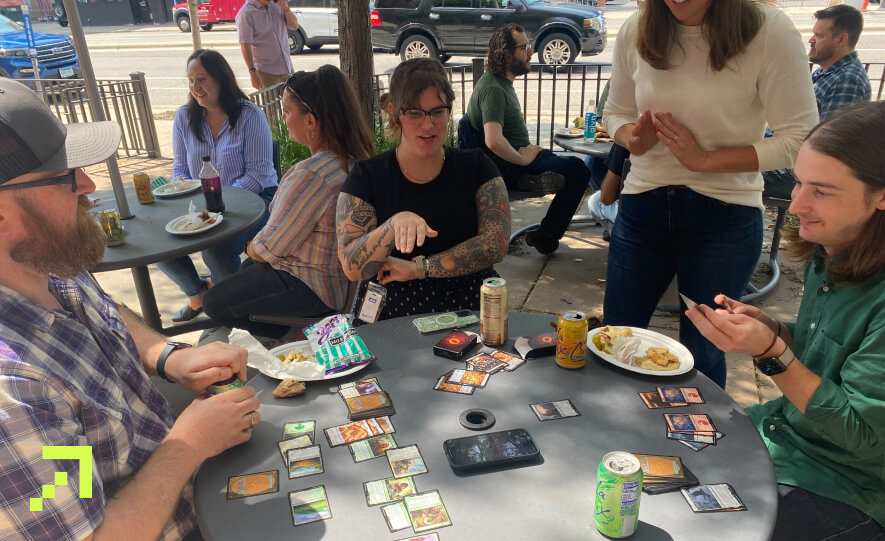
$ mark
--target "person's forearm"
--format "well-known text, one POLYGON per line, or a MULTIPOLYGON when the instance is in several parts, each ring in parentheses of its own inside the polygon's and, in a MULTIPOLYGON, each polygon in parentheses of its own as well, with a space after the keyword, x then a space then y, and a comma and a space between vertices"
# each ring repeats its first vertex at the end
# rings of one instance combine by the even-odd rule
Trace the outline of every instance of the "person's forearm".
POLYGON ((510 163, 522 165, 523 157, 517 150, 502 135, 485 142, 486 146, 496 155, 500 158, 510 163))
POLYGON ((251 48, 251 44, 245 43, 240 43, 243 58, 248 69, 251 70, 255 68, 254 63, 253 56, 251 48))
POLYGON ((633 153, 633 149, 630 148, 630 139, 636 123, 628 123, 617 129, 613 136, 614 141, 619 145, 623 147, 632 153, 633 153))
POLYGON ((395 234, 389 220, 360 237, 352 239, 344 244, 341 251, 342 259, 341 263, 348 278, 352 280, 365 280, 376 276, 393 249, 395 245, 395 234))
POLYGON ((500 241, 503 232, 499 230, 495 232, 490 231, 476 236, 458 244, 450 249, 426 258, 428 267, 427 277, 438 278, 462 276, 474 273, 501 261, 506 253, 506 249, 501 250, 500 241))
POLYGON ((293 31, 298 30, 298 23, 297 18, 291 10, 287 4, 285 0, 280 0, 282 9, 283 9, 286 22, 287 29, 293 31))
POLYGON ((183 489, 202 460, 184 442, 167 438, 155 450, 151 456, 124 487, 108 499, 104 511, 104 517, 100 525, 88 539, 97 541, 125 539, 129 541, 153 540, 157 539, 172 516, 183 489))
POLYGON ((810 370, 797 358, 792 361, 784 372, 778 375, 772 376, 772 380, 780 389, 784 395, 800 412, 804 414, 811 397, 820 385, 822 381, 821 377, 810 370))
POLYGON ((723 149, 707 151, 701 171, 715 173, 733 173, 754 172, 758 171, 759 165, 759 160, 754 146, 745 146, 743 147, 727 148, 723 149))
POLYGON ((156 368, 156 361, 165 346, 168 338, 148 327, 140 317, 125 306, 119 304, 119 310, 122 317, 126 324, 136 346, 146 372, 150 375, 157 375, 156 368))

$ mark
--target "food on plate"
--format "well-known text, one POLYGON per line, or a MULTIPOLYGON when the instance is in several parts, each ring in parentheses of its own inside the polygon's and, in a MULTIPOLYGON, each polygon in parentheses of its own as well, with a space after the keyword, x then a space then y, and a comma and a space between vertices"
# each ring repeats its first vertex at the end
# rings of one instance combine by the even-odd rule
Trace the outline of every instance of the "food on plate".
POLYGON ((592 341, 598 350, 607 353, 612 353, 615 339, 618 338, 628 338, 633 336, 632 330, 628 327, 618 328, 620 327, 606 326, 598 331, 594 336, 592 341))
POLYGON ((276 356, 285 364, 289 364, 293 362, 302 362, 310 360, 310 356, 301 351, 297 350, 292 350, 286 355, 280 354, 276 356))
POLYGON ((583 132, 583 130, 579 128, 570 128, 568 131, 569 134, 577 135, 578 134, 582 134, 583 132))
POLYGON ((634 357, 634 365, 640 368, 649 370, 664 371, 675 370, 680 367, 680 363, 679 358, 665 347, 655 347, 653 346, 646 349, 646 355, 634 357))
POLYGON ((293 378, 288 378, 281 381, 272 394, 278 398, 282 398, 299 395, 305 392, 306 387, 304 382, 293 378))

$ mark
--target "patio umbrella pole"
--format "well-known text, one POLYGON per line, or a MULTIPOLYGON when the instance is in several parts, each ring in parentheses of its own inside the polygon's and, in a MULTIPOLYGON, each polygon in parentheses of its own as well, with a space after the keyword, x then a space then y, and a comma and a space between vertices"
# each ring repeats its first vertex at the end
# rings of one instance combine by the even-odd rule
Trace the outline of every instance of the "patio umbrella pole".
MULTIPOLYGON (((104 109, 101 103, 98 88, 86 43, 78 8, 74 0, 63 0, 71 30, 73 40, 79 59, 85 84, 90 110, 95 121, 103 121, 107 120, 104 109)), ((129 208, 115 154, 111 155, 106 162, 118 209, 121 219, 128 219, 134 217, 129 208)))

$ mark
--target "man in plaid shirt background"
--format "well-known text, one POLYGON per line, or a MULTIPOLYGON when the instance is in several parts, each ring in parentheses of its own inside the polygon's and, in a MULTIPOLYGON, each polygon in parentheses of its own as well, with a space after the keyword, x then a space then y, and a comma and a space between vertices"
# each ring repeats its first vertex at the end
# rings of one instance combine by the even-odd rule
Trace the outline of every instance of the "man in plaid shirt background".
POLYGON ((814 15, 816 19, 813 29, 813 34, 810 40, 809 60, 820 66, 811 74, 821 121, 825 120, 829 115, 850 105, 871 99, 871 88, 869 79, 854 49, 858 41, 863 28, 863 14, 851 5, 839 4, 817 11, 814 15))
POLYGON ((104 233, 89 215, 87 195, 96 187, 80 168, 103 161, 117 150, 121 128, 111 121, 63 126, 30 88, 0 77, 0 541, 55 541, 105 539, 199 539, 192 501, 192 475, 202 461, 250 438, 259 402, 250 386, 192 402, 176 420, 149 376, 156 374, 198 393, 212 383, 246 373, 246 350, 222 342, 198 348, 168 342, 104 293, 89 272, 103 257, 104 233), (79 459, 42 459, 45 446, 91 446, 92 496, 81 498, 79 459), (59 482, 55 472, 67 473, 67 483, 59 482), (44 496, 44 486, 54 487, 54 494, 44 496))

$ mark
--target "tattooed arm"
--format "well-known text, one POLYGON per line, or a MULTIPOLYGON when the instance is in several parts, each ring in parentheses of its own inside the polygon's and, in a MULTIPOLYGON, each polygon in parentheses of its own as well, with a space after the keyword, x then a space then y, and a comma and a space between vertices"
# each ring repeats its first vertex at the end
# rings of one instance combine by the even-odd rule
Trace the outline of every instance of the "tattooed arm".
POLYGON ((336 215, 339 260, 347 277, 354 281, 370 278, 378 272, 394 246, 394 235, 388 223, 378 229, 376 211, 372 205, 361 199, 345 192, 341 192, 338 197, 336 215))

